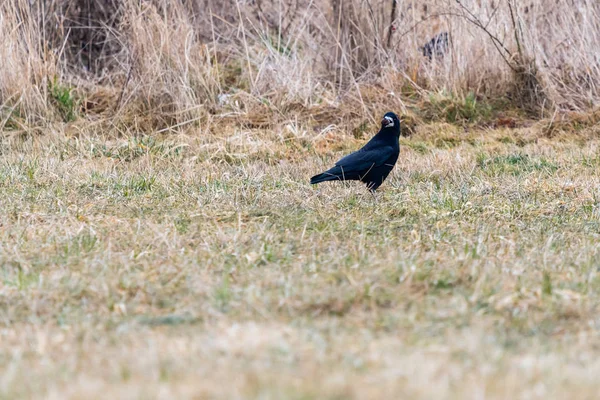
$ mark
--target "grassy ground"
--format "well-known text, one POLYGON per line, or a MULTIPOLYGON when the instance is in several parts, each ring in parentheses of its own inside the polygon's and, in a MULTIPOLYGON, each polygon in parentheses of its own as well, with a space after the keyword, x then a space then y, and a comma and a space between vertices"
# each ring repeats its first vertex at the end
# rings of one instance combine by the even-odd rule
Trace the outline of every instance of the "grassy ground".
POLYGON ((185 134, 156 137, 112 137, 50 127, 42 136, 3 137, 0 149, 0 389, 1 398, 254 398, 258 399, 435 398, 595 398, 600 388, 600 346, 598 308, 600 304, 599 129, 590 127, 568 136, 555 131, 550 139, 542 122, 515 129, 465 129, 445 124, 420 124, 413 136, 401 140, 401 155, 394 172, 374 199, 361 184, 334 183, 311 187, 307 179, 365 141, 376 129, 370 125, 363 137, 337 128, 325 133, 300 124, 260 130, 215 125, 212 136, 191 129, 185 134))

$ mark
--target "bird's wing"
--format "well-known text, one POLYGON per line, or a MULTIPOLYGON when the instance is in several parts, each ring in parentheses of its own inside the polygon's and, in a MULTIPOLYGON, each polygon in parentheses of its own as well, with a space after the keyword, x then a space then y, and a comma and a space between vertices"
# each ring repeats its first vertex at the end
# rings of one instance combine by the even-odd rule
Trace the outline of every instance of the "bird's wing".
POLYGON ((362 171, 367 170, 373 167, 376 167, 381 165, 392 156, 394 149, 392 146, 383 146, 381 147, 373 148, 368 150, 362 149, 348 155, 339 160, 335 165, 341 167, 347 171, 362 171))

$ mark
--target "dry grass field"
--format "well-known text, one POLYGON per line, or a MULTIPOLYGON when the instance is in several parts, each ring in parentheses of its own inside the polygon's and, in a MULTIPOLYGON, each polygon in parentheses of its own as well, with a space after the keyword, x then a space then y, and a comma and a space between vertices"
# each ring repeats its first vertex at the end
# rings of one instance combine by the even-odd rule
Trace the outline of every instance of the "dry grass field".
POLYGON ((26 139, 4 139, 0 168, 1 240, 1 387, 4 398, 46 397, 51 398, 496 398, 594 398, 599 389, 600 221, 600 166, 598 128, 550 140, 539 133, 540 126, 516 129, 477 129, 467 132, 447 124, 422 125, 409 139, 402 139, 401 157, 394 173, 374 199, 361 185, 337 183, 311 188, 306 178, 361 142, 342 131, 319 136, 289 125, 266 130, 228 129, 215 134, 117 138, 56 132, 26 139))
POLYGON ((391 2, 213 1, 152 2, 87 0, 30 2, 15 0, 0 3, 0 398, 93 399, 594 399, 600 390, 600 122, 598 83, 600 79, 600 6, 591 1, 559 1, 552 11, 543 0, 520 2, 397 2, 390 28, 391 2), (391 175, 373 197, 360 183, 328 182, 311 188, 308 178, 360 146, 378 130, 377 120, 390 109, 403 119, 400 159, 391 175), (428 61, 417 49, 443 26, 453 37, 444 57, 428 61))

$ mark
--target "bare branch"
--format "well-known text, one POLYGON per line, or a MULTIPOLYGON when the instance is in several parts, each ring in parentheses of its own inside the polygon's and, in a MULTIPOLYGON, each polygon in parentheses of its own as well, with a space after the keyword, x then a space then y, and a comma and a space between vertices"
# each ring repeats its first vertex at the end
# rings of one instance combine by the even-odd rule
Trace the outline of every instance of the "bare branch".
POLYGON ((391 8, 390 23, 388 30, 387 44, 386 46, 388 49, 391 45, 392 38, 394 30, 395 29, 394 24, 396 19, 397 9, 397 0, 391 0, 392 2, 391 8))
POLYGON ((511 19, 514 31, 514 34, 518 52, 520 58, 523 59, 523 55, 520 38, 520 24, 518 27, 517 24, 515 16, 515 13, 513 9, 511 0, 507 0, 508 5, 511 19))
POLYGON ((465 6, 461 2, 460 0, 456 0, 456 2, 464 12, 469 15, 461 14, 456 14, 456 16, 462 17, 476 26, 485 32, 490 38, 492 42, 506 63, 513 71, 517 71, 517 69, 510 60, 509 57, 511 57, 511 53, 504 44, 498 37, 491 33, 487 27, 490 22, 488 22, 485 26, 478 17, 465 6))

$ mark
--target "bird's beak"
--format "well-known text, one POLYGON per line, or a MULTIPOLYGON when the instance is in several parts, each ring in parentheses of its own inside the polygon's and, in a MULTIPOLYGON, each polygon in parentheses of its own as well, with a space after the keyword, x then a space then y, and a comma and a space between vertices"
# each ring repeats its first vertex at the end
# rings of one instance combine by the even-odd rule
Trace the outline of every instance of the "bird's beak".
POLYGON ((394 126, 394 122, 392 118, 387 116, 383 118, 381 122, 383 128, 385 128, 389 127, 394 126))

